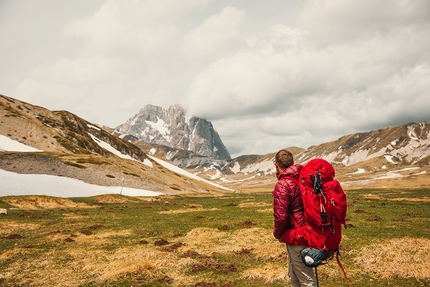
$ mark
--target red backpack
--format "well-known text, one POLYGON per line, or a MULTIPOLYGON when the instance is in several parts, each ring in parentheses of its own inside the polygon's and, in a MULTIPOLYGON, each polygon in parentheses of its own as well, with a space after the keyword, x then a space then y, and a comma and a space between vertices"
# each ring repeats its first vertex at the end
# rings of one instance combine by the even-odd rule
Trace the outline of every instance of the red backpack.
POLYGON ((333 167, 330 163, 323 159, 318 158, 310 161, 303 167, 299 174, 298 185, 300 189, 304 206, 304 211, 306 222, 305 226, 295 230, 287 230, 283 236, 283 241, 287 243, 296 243, 298 238, 302 238, 306 241, 309 248, 304 249, 301 255, 304 263, 310 267, 317 267, 323 261, 327 259, 333 259, 334 253, 346 279, 346 274, 339 260, 339 252, 338 248, 342 238, 341 225, 345 225, 346 213, 347 208, 346 195, 339 182, 334 179, 335 171, 333 167))

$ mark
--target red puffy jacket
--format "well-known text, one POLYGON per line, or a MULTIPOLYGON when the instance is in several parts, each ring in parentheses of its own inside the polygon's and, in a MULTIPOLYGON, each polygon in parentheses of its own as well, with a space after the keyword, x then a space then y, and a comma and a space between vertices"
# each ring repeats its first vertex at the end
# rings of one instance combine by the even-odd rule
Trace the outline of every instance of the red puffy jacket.
MULTIPOLYGON (((278 181, 275 186, 273 193, 274 199, 274 223, 273 234, 276 239, 281 239, 283 232, 287 229, 295 229, 305 225, 304 209, 301 194, 297 184, 299 173, 303 166, 299 164, 295 164, 284 170, 281 174, 277 174, 278 181)), ((306 241, 301 242, 300 240, 293 242, 285 242, 289 244, 304 244, 306 241)))

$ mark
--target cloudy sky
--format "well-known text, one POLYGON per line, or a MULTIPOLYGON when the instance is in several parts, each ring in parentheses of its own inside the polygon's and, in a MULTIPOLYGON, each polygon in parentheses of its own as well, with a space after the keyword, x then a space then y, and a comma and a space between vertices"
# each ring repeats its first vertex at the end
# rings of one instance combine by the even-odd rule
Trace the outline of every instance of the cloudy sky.
POLYGON ((430 0, 363 0, 357 1, 335 0, 266 0, 180 0, 78 0, 68 1, 46 0, 0 0, 0 93, 53 110, 67 110, 94 123, 115 127, 126 121, 148 103, 166 108, 178 103, 186 108, 188 116, 197 116, 211 120, 232 156, 244 154, 265 154, 289 146, 305 147, 333 140, 343 135, 377 129, 383 127, 430 120, 430 0))

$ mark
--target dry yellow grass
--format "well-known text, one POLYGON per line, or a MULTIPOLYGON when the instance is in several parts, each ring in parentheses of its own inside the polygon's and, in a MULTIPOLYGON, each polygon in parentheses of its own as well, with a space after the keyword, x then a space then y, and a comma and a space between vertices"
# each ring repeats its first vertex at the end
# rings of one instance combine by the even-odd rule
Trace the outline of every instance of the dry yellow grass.
MULTIPOLYGON (((173 278, 177 285, 185 284, 190 281, 186 276, 182 274, 184 268, 193 263, 193 259, 187 258, 179 258, 177 254, 158 250, 152 246, 132 246, 111 252, 99 250, 84 250, 77 240, 78 246, 66 247, 61 250, 53 250, 40 256, 30 256, 25 262, 19 261, 10 265, 4 272, 4 279, 13 276, 23 286, 29 285, 34 286, 77 286, 84 283, 93 282, 97 285, 107 281, 120 279, 121 277, 133 274, 140 277, 153 278, 160 278, 166 275, 173 278), (27 271, 17 274, 13 270, 21 270, 23 268, 27 271)), ((1 256, 0 259, 5 260, 11 257, 20 256, 31 253, 30 249, 18 249, 1 256)))
POLYGON ((245 208, 258 207, 262 207, 271 206, 271 204, 263 202, 243 202, 238 205, 239 208, 245 208))
POLYGON ((117 195, 105 194, 107 195, 102 195, 94 197, 94 200, 99 203, 122 203, 131 202, 131 200, 126 197, 120 196, 121 195, 117 195))
POLYGON ((74 207, 85 208, 90 208, 92 207, 84 203, 76 203, 69 199, 52 197, 40 196, 30 196, 26 197, 16 197, 3 200, 13 206, 20 209, 25 210, 35 210, 41 208, 49 209, 56 208, 70 208, 74 207))
MULTIPOLYGON (((207 228, 195 228, 179 240, 185 244, 175 252, 168 252, 151 245, 144 245, 130 246, 113 251, 95 250, 101 246, 108 243, 114 236, 129 236, 129 231, 97 233, 93 235, 86 236, 80 234, 73 238, 73 244, 67 244, 61 249, 57 249, 47 252, 40 256, 29 256, 25 262, 19 261, 8 266, 4 273, 4 279, 11 275, 19 282, 24 285, 28 284, 50 286, 75 286, 91 281, 97 284, 110 281, 114 281, 126 276, 135 274, 136 276, 155 279, 167 276, 173 279, 173 286, 187 285, 191 282, 195 282, 198 275, 187 275, 186 269, 197 261, 191 258, 181 258, 182 254, 189 250, 195 251, 202 255, 211 256, 214 252, 225 254, 237 252, 247 249, 260 258, 276 258, 285 253, 285 246, 273 239, 269 230, 261 228, 242 229, 234 232, 228 232, 207 228), (14 273, 14 270, 22 270, 23 267, 16 264, 24 264, 27 271, 19 274, 14 273)), ((257 275, 269 281, 285 279, 286 264, 281 263, 269 273, 271 266, 261 267, 268 270, 264 275, 258 275, 259 270, 247 270, 242 276, 249 279, 257 275)), ((17 248, 2 255, 0 261, 33 253, 33 249, 17 248)), ((64 241, 66 235, 58 233, 46 236, 55 241, 64 241)))
POLYGON ((397 239, 393 239, 387 242, 370 245, 361 249, 358 256, 355 258, 354 262, 362 267, 362 272, 379 276, 377 277, 388 278, 398 277, 410 278, 408 277, 423 279, 430 278, 430 240, 426 239, 412 238, 399 238, 397 239))
POLYGON ((252 253, 261 258, 275 258, 285 252, 285 245, 280 243, 273 238, 270 230, 255 227, 251 228, 241 229, 237 231, 231 232, 208 228, 196 228, 186 234, 185 239, 186 247, 182 247, 181 249, 191 249, 196 251, 201 254, 209 256, 213 253, 220 253, 239 252, 243 249, 253 249, 252 253))
MULTIPOLYGON (((88 235, 84 235, 79 233, 78 234, 74 234, 73 239, 77 244, 81 244, 90 243, 94 247, 99 247, 111 243, 112 238, 120 236, 128 236, 133 233, 129 230, 122 230, 118 231, 98 232, 97 233, 88 235)), ((47 237, 53 241, 63 241, 70 237, 70 235, 59 232, 53 232, 47 235, 46 233, 47 237)))
POLYGON ((259 278, 263 278, 266 282, 267 283, 272 283, 279 280, 284 281, 289 281, 288 274, 288 268, 287 264, 285 264, 281 265, 277 264, 270 263, 266 265, 258 268, 246 270, 243 274, 243 278, 252 279, 259 278))
MULTIPOLYGON (((149 235, 140 230, 136 232, 131 224, 126 227, 109 229, 101 228, 92 233, 80 233, 80 226, 89 226, 75 220, 75 213, 62 213, 65 219, 73 218, 72 222, 77 225, 73 232, 66 228, 47 228, 35 243, 15 245, 0 255, 0 264, 5 267, 0 274, 0 282, 7 283, 11 281, 18 286, 77 286, 81 284, 92 284, 96 286, 126 281, 132 286, 163 280, 170 280, 169 286, 193 286, 198 282, 214 283, 218 270, 195 271, 195 266, 213 262, 221 264, 229 261, 239 270, 229 274, 220 273, 227 282, 230 277, 245 282, 264 282, 277 285, 288 283, 288 269, 285 246, 274 239, 270 228, 257 227, 228 230, 204 227, 195 228, 185 234, 164 238, 169 240, 166 246, 158 246, 157 242, 163 235, 149 235), (195 252, 203 257, 187 257, 195 252), (113 240, 121 240, 121 244, 115 245, 113 240)), ((356 249, 349 244, 353 238, 346 233, 342 236, 345 249, 342 254, 346 254, 346 260, 342 261, 349 277, 354 279, 366 277, 391 280, 402 278, 410 278, 423 279, 430 278, 430 239, 406 238, 387 240, 365 246, 361 245, 356 249)), ((270 204, 251 196, 246 200, 234 202, 247 213, 252 209, 259 212, 272 213, 273 209, 270 204)), ((318 272, 322 281, 336 279, 342 280, 343 274, 334 259, 330 264, 318 267, 318 272)), ((41 228, 36 224, 11 222, 0 222, 0 233, 5 229, 9 233, 22 233, 24 229, 33 230, 41 228)), ((161 213, 205 212, 219 209, 204 208, 200 202, 180 201, 181 210, 172 212, 165 210, 161 213)), ((387 196, 400 197, 402 192, 396 190, 378 194, 373 192, 366 195, 366 199, 375 200, 381 199, 388 200, 387 196)), ((174 203, 167 196, 158 199, 161 208, 174 203)), ((21 203, 23 207, 33 208, 34 203, 39 201, 23 199, 21 203), (22 204, 27 200, 30 204, 22 204)), ((384 229, 394 228, 397 221, 386 221, 384 229)), ((113 197, 103 197, 110 202, 122 204, 113 197)))
MULTIPOLYGON (((380 196, 380 195, 369 194, 362 196, 366 199, 388 200, 393 201, 401 201, 420 202, 430 202, 430 197, 425 196, 423 197, 416 198, 406 197, 391 197, 389 198, 380 196)), ((398 192, 399 195, 402 192, 398 192)))
POLYGON ((14 233, 18 230, 32 230, 40 228, 40 225, 38 224, 26 223, 19 223, 14 221, 10 221, 6 222, 0 221, 0 233, 1 235, 6 234, 10 234, 14 233))
MULTIPOLYGON (((151 245, 137 245, 125 247, 114 251, 98 250, 101 245, 108 244, 112 237, 130 235, 130 231, 125 230, 118 232, 103 232, 88 236, 80 235, 74 238, 75 242, 60 249, 55 249, 38 256, 30 256, 34 249, 16 248, 4 253, 0 257, 1 262, 13 258, 25 256, 29 259, 11 264, 3 273, 5 279, 12 275, 23 287, 27 284, 49 286, 75 286, 93 281, 96 285, 105 282, 119 280, 126 276, 134 275, 138 277, 155 280, 167 276, 173 280, 172 286, 186 285, 204 278, 198 278, 196 274, 191 274, 186 271, 198 261, 191 258, 182 258, 181 255, 190 250, 197 252, 202 255, 210 256, 215 253, 222 254, 238 253, 244 250, 248 250, 258 258, 265 260, 270 259, 276 259, 275 261, 245 270, 239 276, 245 279, 262 279, 268 283, 279 281, 288 282, 288 268, 285 258, 285 245, 280 243, 273 239, 270 230, 256 227, 229 232, 208 228, 196 228, 177 240, 184 245, 171 253, 151 245), (27 271, 17 274, 13 270, 22 270, 22 263, 27 271), (92 248, 88 248, 88 244, 92 244, 92 248)), ((403 277, 430 278, 430 240, 411 238, 394 239, 384 243, 369 245, 360 250, 354 261, 357 268, 348 268, 349 275, 360 272, 364 274, 372 274, 382 278, 399 276, 403 277)), ((321 278, 335 276, 342 277, 337 264, 333 263, 319 268, 321 278)), ((55 234, 48 236, 51 240, 64 241, 64 234, 55 234)))
POLYGON ((256 211, 260 213, 273 213, 273 208, 269 208, 265 209, 257 209, 256 211))
POLYGON ((200 207, 194 208, 195 207, 191 207, 187 209, 179 209, 175 210, 161 211, 157 213, 162 214, 176 214, 185 213, 194 212, 211 211, 215 211, 220 209, 218 208, 206 208, 208 209, 202 208, 198 208, 200 207))

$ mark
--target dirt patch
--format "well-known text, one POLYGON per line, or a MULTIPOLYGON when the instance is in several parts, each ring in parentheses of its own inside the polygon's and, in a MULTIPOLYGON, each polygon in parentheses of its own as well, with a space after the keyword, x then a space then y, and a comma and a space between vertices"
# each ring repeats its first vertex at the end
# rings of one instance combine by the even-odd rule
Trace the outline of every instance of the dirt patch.
POLYGON ((227 264, 221 263, 215 260, 209 258, 200 263, 198 263, 191 266, 190 270, 191 272, 195 272, 207 270, 216 270, 216 271, 224 273, 235 272, 238 270, 238 267, 233 264, 227 264))
POLYGON ((165 283, 173 283, 174 281, 174 279, 168 276, 165 276, 157 280, 160 282, 165 283))
POLYGON ((24 238, 22 235, 18 234, 12 234, 4 237, 5 239, 9 239, 13 240, 16 239, 20 239, 24 238))
POLYGON ((74 242, 76 241, 72 238, 70 237, 68 237, 63 240, 66 242, 74 242))
POLYGON ((154 244, 156 246, 162 246, 170 244, 170 242, 166 240, 162 239, 155 241, 154 244))
POLYGON ((253 248, 241 248, 243 249, 237 252, 235 252, 239 255, 249 254, 253 252, 252 251, 255 249, 253 248))
POLYGON ((97 224, 95 225, 93 225, 85 229, 80 231, 82 234, 89 235, 93 234, 93 231, 102 227, 104 226, 97 224))
POLYGON ((197 252, 193 250, 189 250, 184 253, 183 253, 181 257, 186 258, 188 258, 186 257, 196 259, 201 258, 208 258, 208 256, 202 255, 197 252))
POLYGON ((176 242, 178 243, 175 243, 167 247, 162 249, 162 251, 171 252, 173 252, 182 247, 186 245, 187 244, 180 242, 176 242))
POLYGON ((236 286, 232 283, 226 282, 228 283, 215 283, 203 282, 199 282, 195 284, 194 287, 233 287, 236 286))
POLYGON ((388 278, 398 277, 423 279, 430 278, 430 239, 406 238, 401 238, 399 239, 393 239, 387 242, 378 244, 373 244, 363 248, 359 251, 359 255, 354 260, 355 263, 361 266, 360 270, 364 273, 372 274, 379 277, 388 278))
POLYGON ((237 224, 243 228, 250 228, 256 225, 257 224, 252 221, 248 220, 246 221, 245 221, 241 223, 237 224))
POLYGON ((219 227, 218 226, 218 230, 225 231, 230 229, 231 228, 227 225, 223 225, 219 227))

